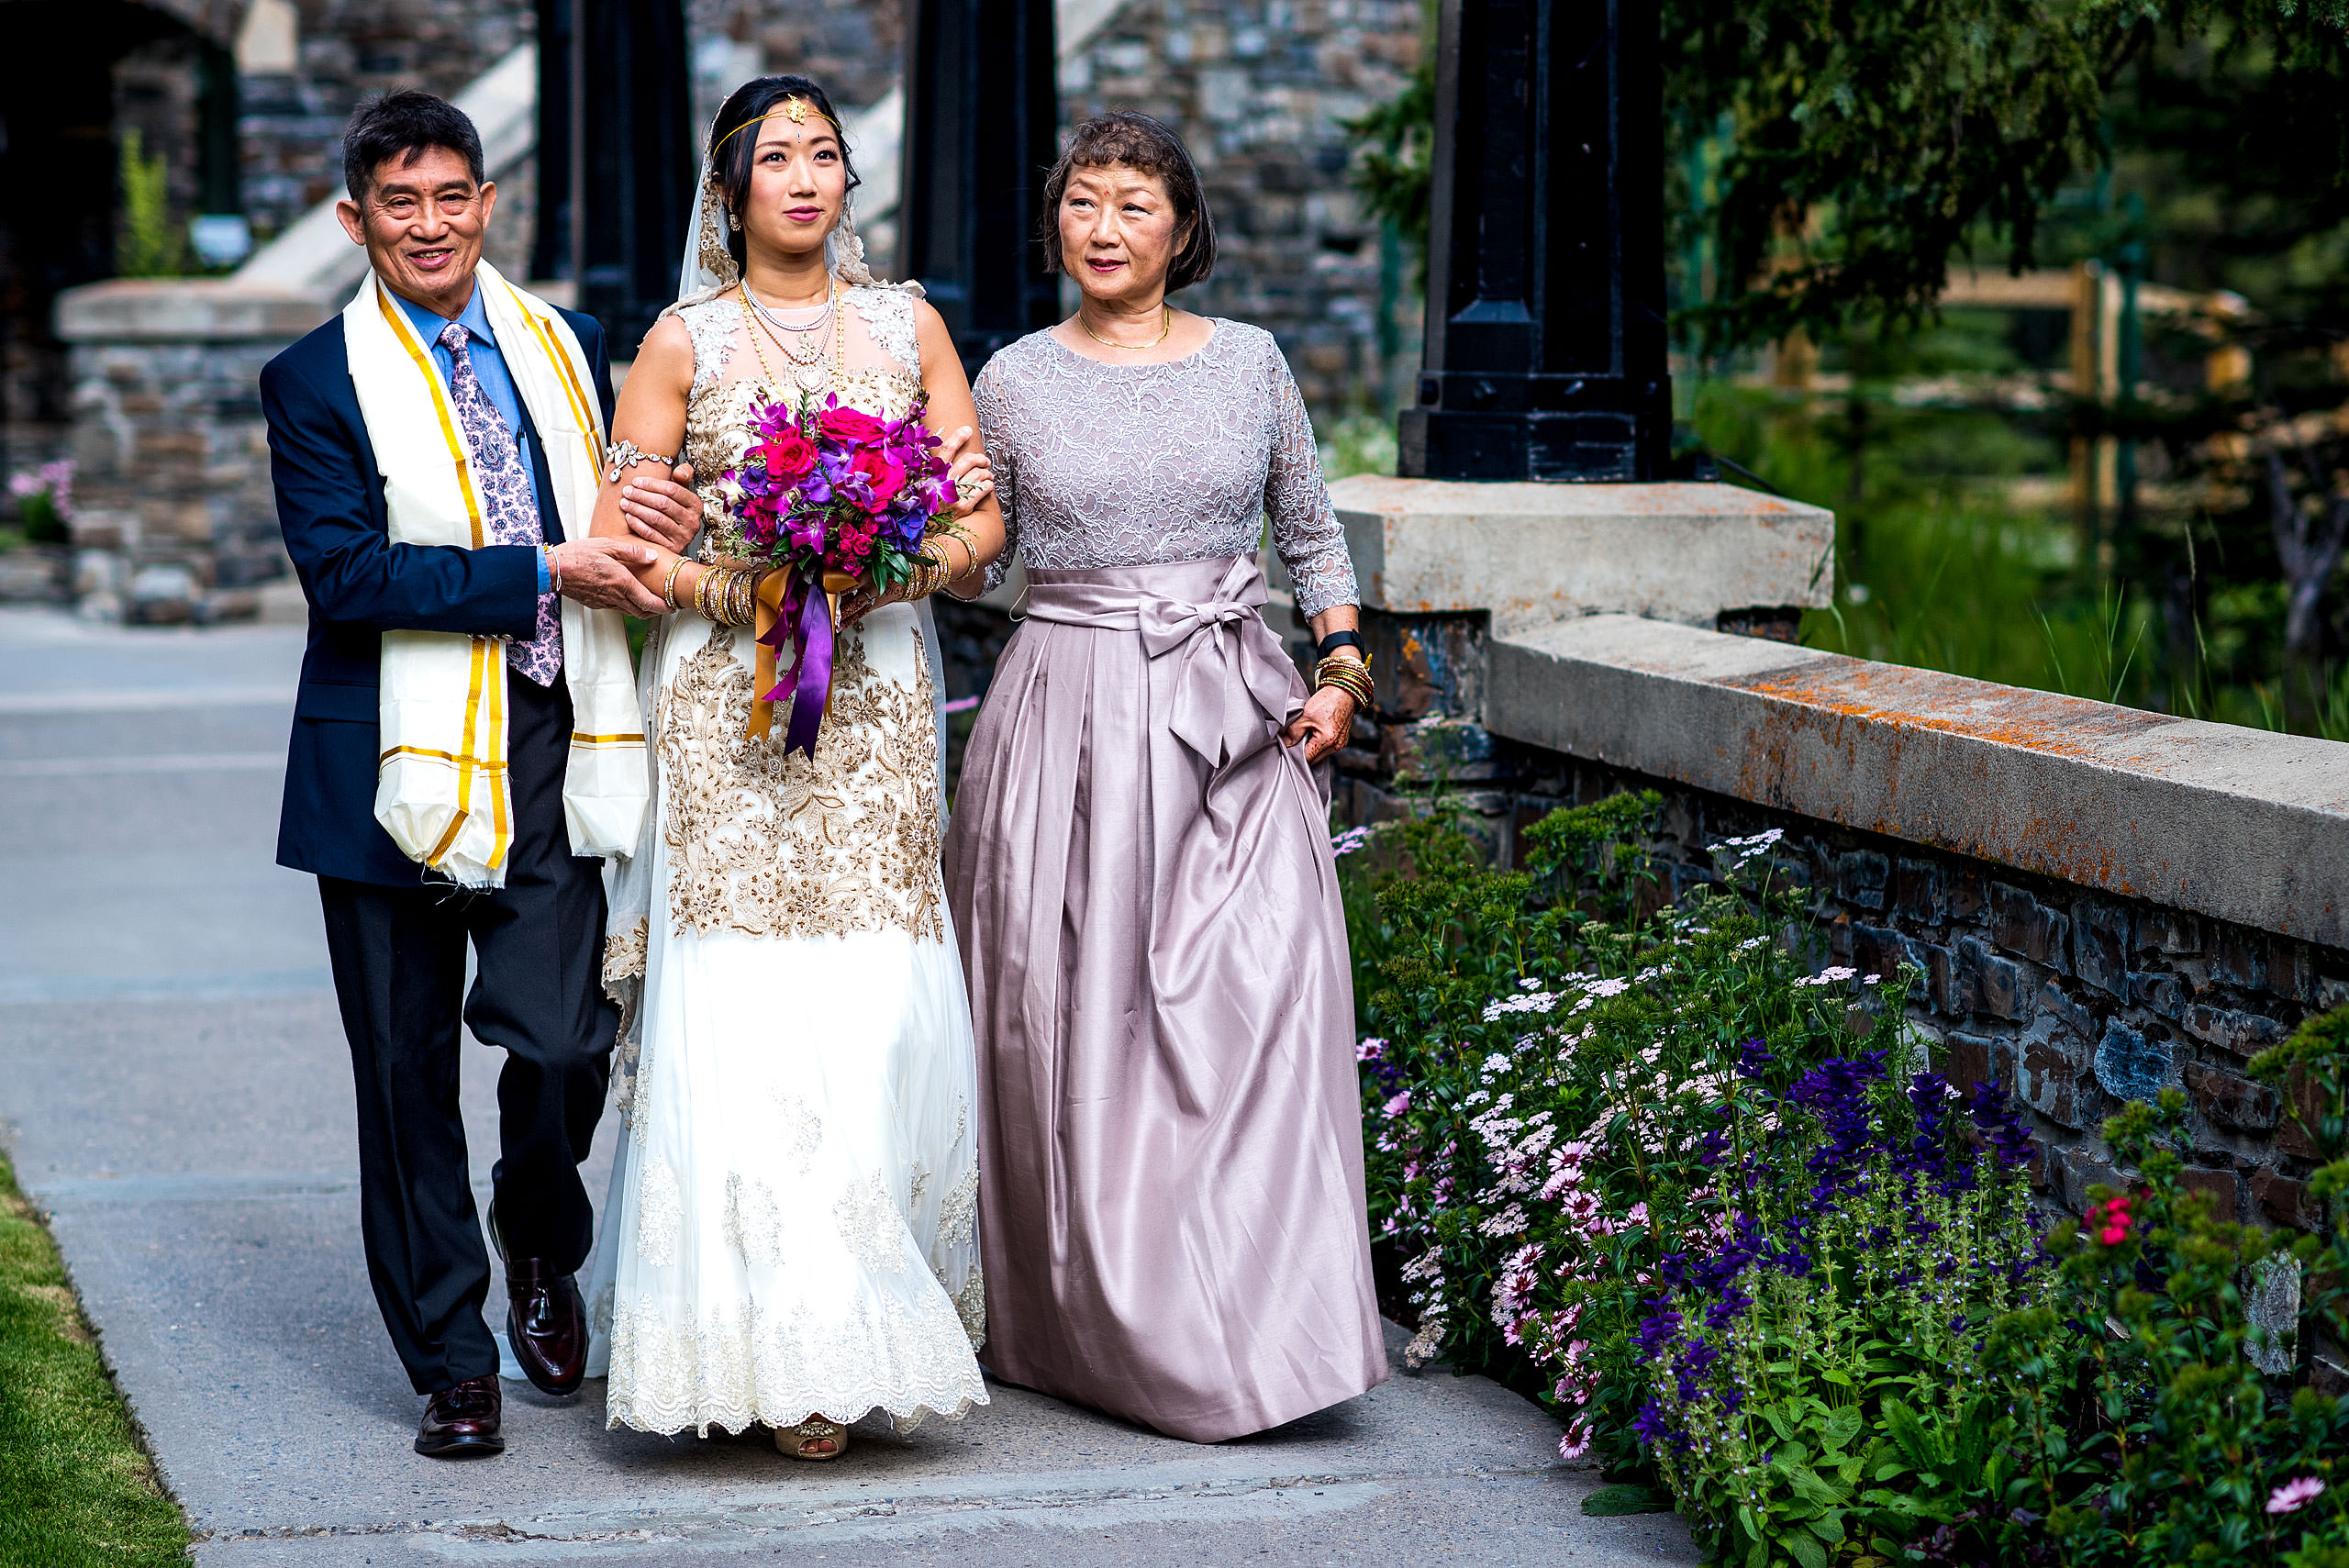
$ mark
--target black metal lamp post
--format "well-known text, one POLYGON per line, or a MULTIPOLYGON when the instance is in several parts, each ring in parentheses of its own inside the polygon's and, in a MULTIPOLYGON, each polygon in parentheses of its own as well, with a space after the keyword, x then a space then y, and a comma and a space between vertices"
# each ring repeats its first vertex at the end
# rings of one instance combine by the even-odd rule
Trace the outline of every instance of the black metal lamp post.
POLYGON ((688 87, 685 14, 680 0, 538 0, 540 61, 539 146, 540 214, 531 266, 535 276, 576 281, 578 307, 606 327, 616 357, 627 357, 674 296, 695 191, 697 160, 688 87))
POLYGON ((1416 406, 1400 415, 1399 471, 1404 476, 1483 480, 1634 481, 1665 476, 1671 426, 1663 272, 1661 110, 1656 0, 1442 0, 1425 351, 1416 406))
POLYGON ((920 280, 952 333, 972 377, 996 349, 1058 320, 1057 287, 1042 270, 1033 234, 1045 175, 1058 154, 1052 0, 914 0, 910 30, 902 195, 903 275, 920 280))

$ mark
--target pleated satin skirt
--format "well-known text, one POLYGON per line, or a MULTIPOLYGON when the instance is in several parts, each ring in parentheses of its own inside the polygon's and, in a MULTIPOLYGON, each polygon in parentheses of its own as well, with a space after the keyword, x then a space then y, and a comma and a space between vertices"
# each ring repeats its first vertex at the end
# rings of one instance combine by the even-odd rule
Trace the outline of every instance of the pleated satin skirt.
POLYGON ((1323 800, 1301 751, 1281 746, 1269 705, 1293 716, 1305 687, 1262 620, 1263 580, 1249 558, 1130 568, 1030 573, 1029 616, 1002 657, 967 751, 945 853, 947 888, 971 992, 978 1055, 981 1239, 990 1337, 984 1358, 997 1377, 1202 1442, 1264 1430, 1359 1395, 1388 1375, 1369 1261, 1349 962, 1323 800))

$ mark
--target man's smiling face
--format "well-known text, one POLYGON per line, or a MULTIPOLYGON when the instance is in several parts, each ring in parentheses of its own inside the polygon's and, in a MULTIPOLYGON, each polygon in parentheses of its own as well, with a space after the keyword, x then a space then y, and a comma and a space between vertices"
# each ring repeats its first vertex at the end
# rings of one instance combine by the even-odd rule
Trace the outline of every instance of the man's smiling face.
POLYGON ((470 301, 486 225, 495 206, 495 183, 475 183, 464 156, 452 150, 436 147, 379 163, 362 203, 339 202, 337 213, 353 241, 366 246, 373 266, 396 294, 453 320, 470 301))

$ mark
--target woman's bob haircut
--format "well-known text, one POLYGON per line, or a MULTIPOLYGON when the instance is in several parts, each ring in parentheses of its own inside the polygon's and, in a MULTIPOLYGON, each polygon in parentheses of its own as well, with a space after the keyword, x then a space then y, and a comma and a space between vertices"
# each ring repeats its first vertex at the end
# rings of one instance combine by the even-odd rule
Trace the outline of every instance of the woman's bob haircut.
POLYGON ((1068 148, 1052 170, 1045 183, 1039 236, 1043 244, 1048 274, 1064 271, 1057 214, 1074 169, 1123 165, 1160 180, 1174 210, 1179 239, 1164 287, 1173 294, 1208 279, 1218 253, 1214 224, 1194 161, 1179 137, 1162 122, 1139 113, 1120 111, 1088 119, 1076 126, 1068 148))

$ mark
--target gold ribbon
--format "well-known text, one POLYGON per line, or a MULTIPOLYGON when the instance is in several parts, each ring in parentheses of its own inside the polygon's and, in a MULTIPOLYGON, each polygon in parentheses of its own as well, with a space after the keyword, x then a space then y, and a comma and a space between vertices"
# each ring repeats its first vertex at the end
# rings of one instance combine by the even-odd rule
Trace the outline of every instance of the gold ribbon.
POLYGON ((771 730, 774 705, 764 695, 773 690, 777 678, 775 653, 768 639, 780 617, 791 573, 778 570, 767 573, 759 582, 754 595, 754 631, 756 638, 753 676, 753 691, 747 733, 750 739, 764 739, 771 730))

